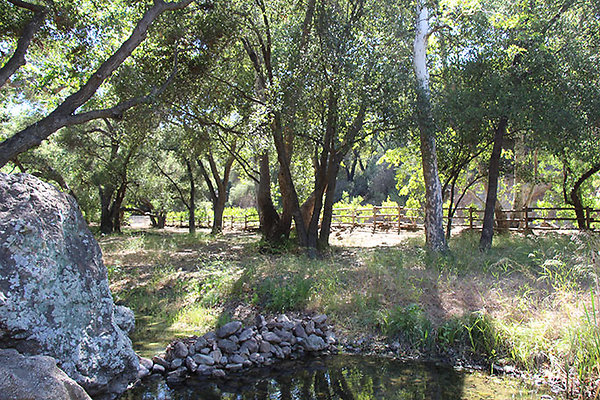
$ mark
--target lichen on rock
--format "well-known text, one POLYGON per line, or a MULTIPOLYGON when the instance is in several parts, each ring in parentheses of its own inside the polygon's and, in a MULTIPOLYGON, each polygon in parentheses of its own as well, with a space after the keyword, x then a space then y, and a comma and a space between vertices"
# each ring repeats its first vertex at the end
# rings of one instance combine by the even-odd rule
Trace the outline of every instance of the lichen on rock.
POLYGON ((132 313, 115 307, 109 288, 106 269, 102 261, 100 249, 74 199, 47 183, 27 174, 0 174, 0 347, 17 349, 24 354, 32 355, 43 354, 55 358, 64 371, 95 397, 122 392, 138 373, 138 359, 133 350, 125 329, 132 329, 132 313))

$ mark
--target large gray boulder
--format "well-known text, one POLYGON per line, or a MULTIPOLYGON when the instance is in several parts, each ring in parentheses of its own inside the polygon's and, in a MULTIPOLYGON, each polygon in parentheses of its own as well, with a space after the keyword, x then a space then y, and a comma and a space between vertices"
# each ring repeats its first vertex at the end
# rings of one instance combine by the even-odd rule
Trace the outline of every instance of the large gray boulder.
POLYGON ((70 378, 56 366, 56 362, 53 358, 45 356, 33 356, 27 357, 22 355, 13 349, 0 349, 0 400, 13 400, 17 399, 38 400, 92 400, 83 388, 70 378))
POLYGON ((74 199, 36 178, 26 174, 9 175, 0 173, 0 348, 14 348, 27 355, 47 355, 56 359, 62 369, 96 398, 109 397, 124 390, 136 377, 138 369, 138 359, 124 330, 132 327, 131 312, 115 307, 109 288, 106 269, 102 262, 100 248, 88 228, 74 199))

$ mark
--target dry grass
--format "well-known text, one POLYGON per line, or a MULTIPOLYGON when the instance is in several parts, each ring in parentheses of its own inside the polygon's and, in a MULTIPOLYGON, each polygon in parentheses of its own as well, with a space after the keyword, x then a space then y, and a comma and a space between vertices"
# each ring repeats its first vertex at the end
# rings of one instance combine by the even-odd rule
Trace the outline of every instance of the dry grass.
POLYGON ((419 325, 421 329, 405 336, 438 350, 461 343, 496 362, 507 362, 534 369, 544 364, 555 368, 566 358, 575 366, 579 361, 571 356, 587 345, 591 337, 585 322, 585 311, 590 309, 590 290, 597 287, 599 237, 586 235, 498 236, 490 253, 482 254, 477 250, 477 236, 465 233, 451 239, 449 255, 437 256, 425 252, 422 240, 413 234, 399 239, 392 234, 382 243, 381 234, 370 236, 365 232, 343 239, 319 260, 310 260, 293 247, 277 254, 262 252, 255 235, 226 234, 215 238, 203 234, 193 235, 171 233, 135 233, 101 239, 105 260, 110 272, 111 287, 117 299, 133 308, 142 324, 134 337, 140 347, 146 342, 165 343, 175 335, 200 333, 232 318, 251 319, 257 312, 272 313, 283 311, 326 312, 341 334, 353 337, 403 334, 389 327, 419 325))

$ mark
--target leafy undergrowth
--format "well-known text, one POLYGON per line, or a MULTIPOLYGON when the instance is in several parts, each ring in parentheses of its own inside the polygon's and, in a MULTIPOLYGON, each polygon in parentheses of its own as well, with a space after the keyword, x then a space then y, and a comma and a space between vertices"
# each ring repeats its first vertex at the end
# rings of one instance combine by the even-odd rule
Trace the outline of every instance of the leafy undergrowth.
POLYGON ((403 354, 444 355, 472 358, 495 365, 513 365, 529 371, 546 370, 569 380, 569 390, 594 391, 600 367, 600 340, 598 302, 598 275, 600 271, 600 237, 586 234, 529 236, 507 235, 496 237, 491 252, 479 253, 477 235, 464 233, 451 239, 449 253, 441 256, 428 253, 419 239, 407 239, 398 246, 365 248, 333 247, 319 260, 308 259, 296 247, 285 245, 283 250, 262 247, 256 235, 229 235, 213 237, 197 234, 133 232, 129 234, 100 238, 115 300, 132 308, 138 320, 133 342, 139 352, 148 355, 161 350, 172 337, 203 333, 234 318, 251 323, 255 313, 304 312, 327 313, 341 336, 349 338, 376 338, 398 342, 403 354))

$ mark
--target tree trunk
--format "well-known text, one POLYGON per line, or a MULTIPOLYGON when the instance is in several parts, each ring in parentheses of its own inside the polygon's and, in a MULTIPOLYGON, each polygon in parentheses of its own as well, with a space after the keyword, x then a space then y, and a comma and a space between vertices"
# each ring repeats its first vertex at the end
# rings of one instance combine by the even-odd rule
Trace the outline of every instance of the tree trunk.
POLYGON ((162 211, 159 211, 157 215, 157 223, 156 228, 159 229, 164 229, 166 224, 167 215, 166 212, 162 211))
POLYGON ((269 156, 267 151, 260 156, 259 164, 260 176, 258 186, 256 193, 257 201, 257 206, 259 217, 260 230, 263 235, 263 239, 271 243, 276 242, 282 238, 277 236, 277 228, 280 218, 272 202, 270 175, 269 156))
POLYGON ((587 230, 586 216, 585 215, 584 206, 581 197, 580 189, 584 182, 593 175, 598 172, 600 172, 600 163, 594 165, 583 174, 576 182, 570 192, 567 202, 574 206, 579 230, 587 230))
POLYGON ((426 241, 428 248, 434 251, 445 251, 447 247, 443 225, 443 205, 441 187, 438 171, 435 138, 435 129, 431 107, 431 96, 429 86, 429 73, 427 67, 426 55, 428 39, 430 34, 429 19, 429 9, 423 0, 417 0, 417 12, 416 33, 414 43, 414 54, 413 63, 416 79, 417 104, 416 109, 416 117, 420 132, 420 144, 426 196, 425 217, 425 225, 426 241))
POLYGON ((491 248, 494 229, 494 214, 496 206, 501 153, 503 143, 503 139, 507 130, 508 122, 508 117, 501 117, 495 130, 494 141, 493 147, 489 163, 488 178, 488 184, 482 231, 479 247, 481 251, 486 251, 491 248))
POLYGON ((101 209, 100 229, 102 233, 107 234, 113 233, 113 220, 112 216, 111 209, 112 198, 114 193, 114 189, 102 188, 102 186, 99 186, 99 193, 101 209))
POLYGON ((223 227, 223 216, 226 203, 226 197, 222 197, 220 196, 217 201, 213 203, 213 217, 214 219, 212 229, 212 234, 216 234, 222 231, 223 227))
POLYGON ((449 240, 451 236, 451 232, 453 219, 455 213, 454 200, 455 196, 456 182, 458 178, 458 173, 452 177, 450 187, 451 185, 450 192, 450 197, 447 220, 446 235, 446 240, 449 240))
POLYGON ((123 181, 121 185, 117 191, 115 198, 111 207, 112 218, 113 220, 113 232, 121 232, 121 226, 123 213, 121 209, 125 197, 127 186, 126 178, 124 177, 123 181))
POLYGON ((278 159, 280 170, 279 168, 278 181, 282 198, 283 210, 278 226, 279 234, 289 234, 292 217, 295 222, 298 241, 300 246, 304 247, 308 247, 308 240, 306 226, 304 223, 297 193, 295 189, 290 169, 291 159, 291 144, 286 142, 283 133, 281 123, 281 115, 277 113, 274 117, 273 126, 273 137, 278 159))
POLYGON ((186 159, 186 163, 188 178, 190 182, 189 205, 188 209, 189 211, 189 217, 188 221, 189 225, 189 233, 193 234, 196 232, 195 215, 195 182, 192 167, 190 161, 186 159))
POLYGON ((341 157, 337 156, 332 156, 333 160, 330 165, 327 176, 327 187, 323 209, 323 218, 321 224, 319 243, 321 248, 326 248, 329 244, 329 239, 331 231, 331 227, 333 210, 333 206, 335 199, 337 176, 341 162, 341 157))

